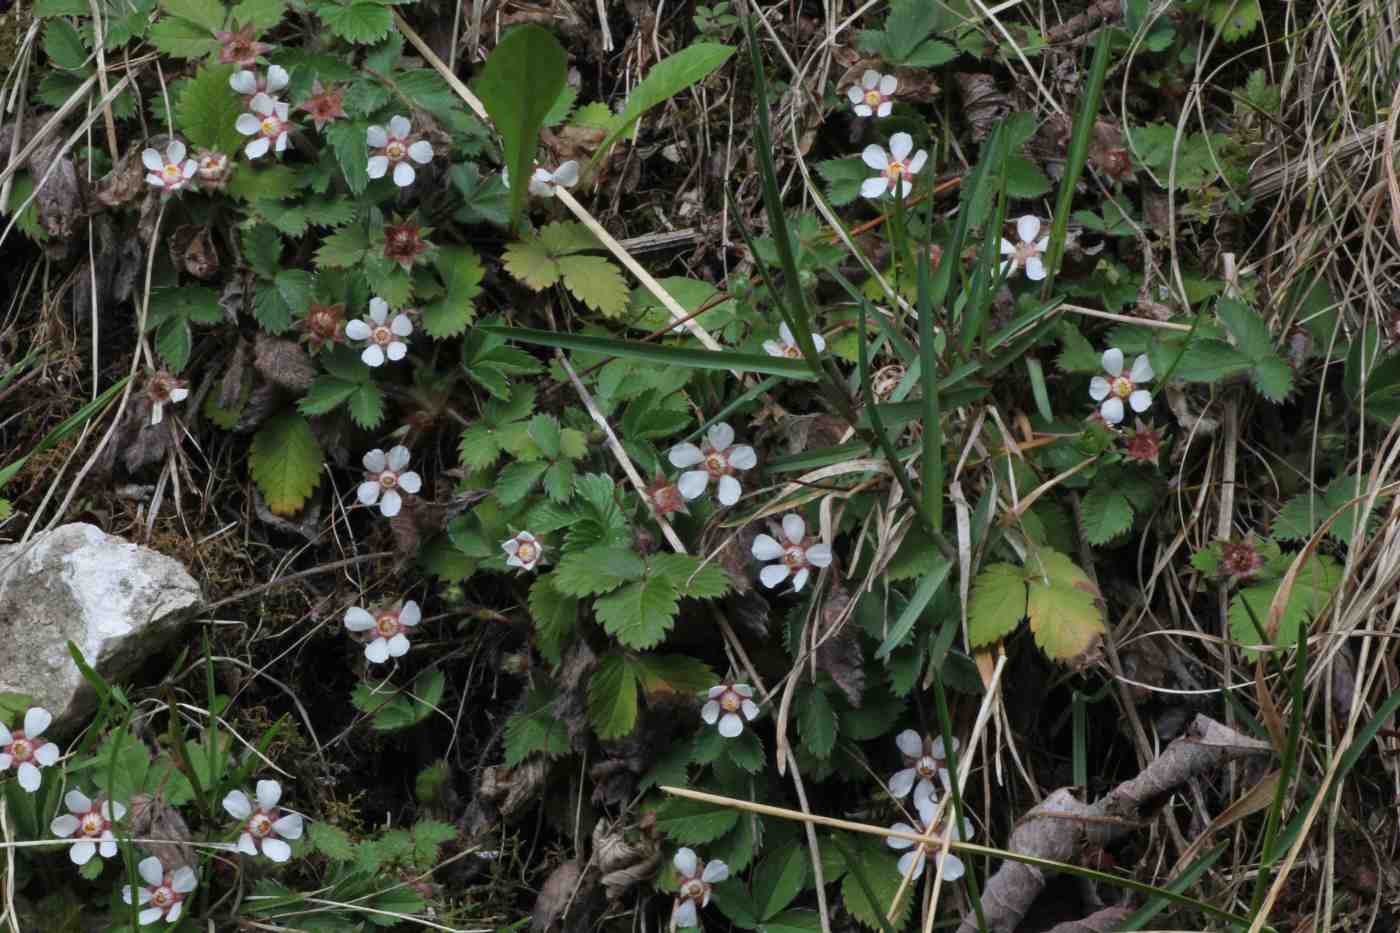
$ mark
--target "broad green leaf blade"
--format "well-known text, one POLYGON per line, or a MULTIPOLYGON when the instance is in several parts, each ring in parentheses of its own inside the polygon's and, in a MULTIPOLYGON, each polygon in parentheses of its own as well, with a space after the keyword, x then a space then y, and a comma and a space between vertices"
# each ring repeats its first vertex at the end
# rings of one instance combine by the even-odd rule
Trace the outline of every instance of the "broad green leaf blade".
POLYGON ((815 379, 814 375, 805 361, 760 355, 665 346, 645 342, 495 325, 484 325, 477 329, 487 334, 533 344, 602 354, 616 357, 694 369, 729 370, 777 375, 798 379, 815 379))
POLYGON ((505 162, 510 174, 518 182, 510 189, 510 215, 512 226, 517 224, 527 196, 526 180, 532 175, 539 132, 549 111, 566 82, 567 54, 550 32, 536 25, 523 25, 509 32, 497 45, 488 58, 475 89, 502 138, 505 162))
POLYGON ((637 691, 639 680, 636 665, 624 655, 612 654, 603 658, 589 679, 587 697, 589 719, 600 739, 615 739, 629 734, 635 726, 638 713, 637 691))
MULTIPOLYGON (((704 79, 727 61, 735 51, 734 47, 715 43, 697 42, 657 63, 631 93, 623 110, 615 119, 608 135, 598 149, 593 159, 596 163, 609 149, 646 111, 704 79)), ((546 104, 554 102, 554 95, 545 99, 546 104)))
POLYGON ((293 514, 300 510, 306 499, 318 487, 321 477, 322 451, 306 419, 295 411, 287 410, 267 421, 254 436, 249 455, 250 471, 272 512, 283 515, 293 514))

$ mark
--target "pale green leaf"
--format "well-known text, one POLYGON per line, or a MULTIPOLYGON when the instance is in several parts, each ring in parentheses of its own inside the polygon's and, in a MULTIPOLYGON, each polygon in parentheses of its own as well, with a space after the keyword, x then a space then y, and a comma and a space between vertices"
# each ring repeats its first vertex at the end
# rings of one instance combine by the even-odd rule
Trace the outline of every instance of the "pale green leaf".
POLYGON ((393 27, 392 16, 388 7, 371 0, 357 0, 348 4, 328 3, 320 5, 317 9, 321 21, 334 35, 356 44, 372 44, 384 38, 393 27))
POLYGON ((1044 548, 1031 556, 1025 569, 1028 587, 1027 614, 1032 632, 1038 645, 1051 659, 1067 661, 1085 658, 1097 645, 1105 631, 1098 589, 1084 572, 1066 556, 1050 549, 1044 548))
POLYGON ((969 638, 974 647, 989 644, 1007 636, 1017 627, 1026 614, 1026 597, 1025 578, 1021 568, 1005 563, 998 563, 983 568, 974 580, 972 593, 968 607, 968 620, 969 638))
POLYGON ((320 483, 323 458, 322 451, 306 419, 296 412, 287 410, 267 420, 254 436, 249 455, 250 471, 271 511, 277 514, 287 515, 296 513, 320 483))
POLYGON ((566 288, 588 307, 611 317, 619 316, 628 308, 629 292, 625 280, 618 266, 602 256, 571 255, 557 259, 556 263, 566 288))
MULTIPOLYGON (((1281 580, 1269 580, 1243 588, 1232 599, 1228 614, 1232 637, 1242 645, 1265 645, 1286 646, 1296 644, 1300 627, 1310 622, 1324 609, 1342 580, 1343 568, 1331 557, 1315 554, 1306 558, 1296 577, 1275 629, 1269 630, 1269 610, 1280 588, 1281 580)), ((1259 652, 1243 647, 1245 657, 1253 659, 1259 652)))

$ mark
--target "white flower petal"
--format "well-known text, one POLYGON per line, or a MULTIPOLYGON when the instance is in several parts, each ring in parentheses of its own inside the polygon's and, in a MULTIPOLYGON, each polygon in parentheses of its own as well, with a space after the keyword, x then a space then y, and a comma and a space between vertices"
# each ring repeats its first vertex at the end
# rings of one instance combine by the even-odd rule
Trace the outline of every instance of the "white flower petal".
POLYGON ((400 162, 395 165, 393 176, 393 180, 398 187, 407 187, 413 184, 417 173, 409 162, 400 162))
POLYGON ((277 109, 277 101, 267 94, 263 92, 256 93, 250 103, 250 108, 252 112, 264 116, 270 116, 275 114, 277 109))
POLYGON ((677 902, 673 912, 673 923, 676 928, 693 928, 698 926, 698 917, 695 903, 688 898, 677 902))
POLYGON ((244 69, 237 72, 230 76, 229 83, 231 88, 241 95, 250 96, 257 92, 257 84, 256 77, 253 71, 244 69))
POLYGON ((240 836, 238 842, 238 850, 243 853, 252 856, 257 856, 259 853, 258 847, 251 834, 247 832, 243 832, 240 836))
POLYGON ((98 847, 98 852, 103 859, 114 857, 117 852, 117 845, 115 839, 109 831, 104 833, 103 838, 98 847))
POLYGON ((927 152, 924 150, 919 150, 910 161, 906 168, 906 174, 918 174, 926 163, 927 159, 927 152))
MULTIPOLYGON (((139 925, 143 926, 151 924, 163 918, 166 913, 162 908, 152 907, 140 911, 138 915, 138 921, 139 925)), ((150 898, 148 892, 146 897, 150 898)))
POLYGON ((810 568, 803 567, 796 572, 792 579, 793 593, 799 592, 803 589, 810 575, 810 568))
MULTIPOLYGON (((945 753, 945 746, 941 735, 935 737, 932 743, 932 754, 935 759, 945 759, 949 756, 945 753)), ((955 753, 960 747, 960 742, 955 736, 952 740, 952 748, 955 753)))
POLYGON ((151 886, 159 886, 164 881, 164 869, 159 859, 154 856, 149 856, 138 863, 137 870, 141 879, 151 886))
POLYGON ((383 663, 387 661, 389 657, 388 641, 381 637, 375 639, 367 644, 364 652, 367 659, 372 663, 383 663))
POLYGON ((717 699, 730 688, 725 684, 719 684, 710 688, 707 693, 708 699, 717 699))
POLYGON ((762 345, 764 350, 767 355, 775 357, 786 357, 786 347, 780 342, 773 340, 765 340, 762 345))
POLYGON ((395 489, 390 489, 385 491, 384 495, 380 503, 380 510, 382 515, 391 518, 398 514, 401 510, 402 500, 400 495, 395 489))
POLYGON ((898 868, 901 876, 907 876, 914 880, 918 880, 922 875, 924 869, 925 853, 921 848, 906 853, 899 859, 898 868))
POLYGON ((169 396, 171 401, 176 403, 184 401, 189 396, 189 389, 181 387, 177 387, 170 390, 169 396))
POLYGON ((413 326, 410 317, 406 314, 401 313, 396 315, 390 324, 390 332, 399 337, 405 337, 410 336, 413 332, 413 326))
POLYGON ((34 758, 38 765, 42 767, 50 767, 57 763, 60 757, 60 751, 57 745, 53 743, 46 743, 34 750, 34 758))
POLYGON ((701 469, 697 471, 690 471, 682 474, 677 484, 678 490, 685 500, 692 500, 703 494, 708 484, 709 474, 701 469))
POLYGON ((392 136, 399 139, 403 139, 410 135, 412 128, 411 122, 405 117, 401 115, 394 115, 389 122, 389 131, 392 136))
POLYGON ((186 152, 186 145, 181 141, 177 139, 171 141, 167 147, 166 154, 168 163, 180 164, 185 158, 186 152))
POLYGON ((785 564, 779 563, 767 565, 761 569, 759 577, 764 586, 771 589, 776 587, 788 578, 791 569, 785 564))
POLYGON ((347 610, 343 621, 346 628, 351 631, 358 632, 367 631, 375 627, 375 619, 369 612, 357 606, 347 610))
POLYGON ((411 461, 411 453, 407 447, 403 445, 396 445, 388 451, 386 458, 386 463, 389 470, 396 472, 401 472, 408 466, 411 461))
POLYGON ((248 143, 245 147, 245 155, 251 159, 257 159, 267 154, 271 147, 269 140, 264 137, 259 136, 248 143))
POLYGON ((892 795, 898 798, 904 798, 913 788, 917 775, 915 768, 907 768, 895 773, 889 780, 889 789, 892 795))
POLYGON ((779 559, 784 554, 784 548, 777 540, 765 533, 759 533, 754 539, 751 549, 752 555, 757 559, 763 561, 773 561, 779 559))
POLYGON ((351 321, 346 324, 345 334, 348 339, 355 341, 367 340, 370 336, 372 331, 368 323, 362 320, 357 319, 351 321))
POLYGON ((869 117, 874 115, 875 111, 867 104, 862 101, 862 102, 855 104, 853 110, 856 115, 862 117, 869 117))
POLYGON ((964 877, 965 869, 963 864, 957 856, 950 852, 940 857, 940 867, 944 881, 956 881, 964 877))
POLYGON ((378 473, 384 471, 388 465, 388 459, 383 450, 376 448, 365 453, 362 458, 362 464, 365 470, 372 473, 378 473))
POLYGON ((1041 222, 1039 218, 1032 215, 1024 215, 1017 220, 1017 230, 1018 236, 1023 243, 1033 243, 1039 234, 1041 227, 1041 222))
POLYGON ((411 628, 417 626, 421 622, 422 616, 421 609, 418 603, 413 600, 408 600, 403 605, 399 612, 398 620, 401 625, 411 628))
POLYGON ((78 790, 74 789, 67 792, 63 799, 66 806, 72 814, 84 814, 92 810, 92 800, 78 790))
POLYGON ((406 344, 401 341, 393 341, 388 346, 386 350, 387 360, 396 362, 401 360, 406 356, 407 348, 406 344))
POLYGON ((288 813, 273 823, 272 830, 285 839, 300 839, 303 833, 303 818, 300 814, 288 813))
POLYGON ((897 89, 898 85, 898 81, 896 75, 888 74, 880 77, 878 87, 881 94, 887 97, 893 95, 897 89))
POLYGON ((175 869, 175 873, 170 878, 170 886, 175 889, 175 894, 188 894, 195 889, 195 885, 199 883, 199 878, 194 874, 194 869, 186 865, 175 869))
POLYGON ((262 841, 262 853, 275 863, 282 863, 288 861, 291 855, 291 847, 282 840, 268 837, 262 841))
POLYGON ((410 647, 410 643, 406 636, 401 633, 397 633, 388 640, 387 649, 390 657, 401 657, 407 653, 410 647))
POLYGON ((742 697, 751 698, 754 694, 754 690, 752 686, 744 683, 735 683, 729 689, 742 697))
POLYGON ((377 149, 385 147, 388 142, 388 136, 383 126, 373 125, 367 128, 366 136, 368 147, 377 149))
POLYGON ((382 490, 382 486, 379 482, 371 480, 366 480, 357 486, 357 498, 360 503, 367 506, 375 504, 378 500, 382 490))
POLYGON ((1039 255, 1027 257, 1025 268, 1027 278, 1033 281, 1043 281, 1046 277, 1046 270, 1042 259, 1039 255))
POLYGON ((730 466, 737 470, 743 471, 751 469, 757 464, 757 458, 754 450, 750 445, 734 445, 728 452, 728 461, 730 466))
POLYGON ((702 875, 702 881, 709 884, 715 884, 725 881, 729 876, 729 870, 727 864, 720 860, 714 859, 706 865, 702 875))
POLYGON ((1094 376, 1091 380, 1089 391, 1091 397, 1096 401, 1101 401, 1106 398, 1111 390, 1111 386, 1108 380, 1102 376, 1094 376))
POLYGON ((18 782, 23 789, 30 793, 34 793, 40 788, 42 781, 42 776, 39 769, 29 761, 21 763, 17 771, 18 782))
POLYGON ((413 143, 408 149, 408 154, 411 159, 421 164, 426 164, 432 160, 434 153, 431 144, 425 140, 420 140, 413 143))
POLYGON ((754 720, 760 715, 760 709, 756 703, 750 699, 745 698, 741 703, 741 709, 745 717, 749 722, 754 720))
POLYGON ((1105 421, 1110 424, 1118 424, 1123 420, 1124 414, 1124 407, 1121 399, 1115 396, 1109 398, 1102 403, 1101 410, 1101 414, 1105 421))
POLYGON ((706 723, 712 725, 718 720, 721 707, 717 700, 710 700, 703 705, 701 712, 702 720, 706 723))
POLYGON ((373 368, 381 366, 385 361, 385 354, 383 349, 376 344, 370 344, 364 348, 361 354, 361 360, 368 366, 373 368))
POLYGON ((690 467, 702 462, 704 457, 699 447, 690 443, 682 443, 672 447, 668 454, 668 459, 673 466, 680 468, 690 467))
POLYGON ((870 178, 862 182, 860 190, 860 194, 864 197, 872 200, 880 198, 885 194, 889 187, 888 180, 883 175, 870 178))
POLYGON ((272 780, 259 780, 256 785, 256 798, 261 808, 265 810, 270 810, 277 805, 281 797, 282 789, 279 782, 272 780))
POLYGON ((50 825, 51 832, 56 836, 65 838, 73 835, 81 825, 81 821, 74 814, 61 814, 53 819, 50 825))
POLYGON ((881 103, 875 112, 876 116, 883 118, 889 116, 892 110, 892 101, 886 100, 881 103))
POLYGON ((1148 358, 1147 354, 1141 354, 1135 359, 1128 378, 1135 383, 1144 383, 1152 380, 1155 374, 1148 358))
MULTIPOLYGON (((914 843, 906 838, 893 837, 886 837, 886 843, 888 847, 897 850, 909 849, 914 843)), ((890 830, 897 832, 912 833, 917 832, 914 828, 903 822, 899 822, 890 827, 890 830)))
POLYGON ((720 720, 718 726, 718 731, 720 735, 726 738, 734 738, 741 734, 743 730, 743 721, 736 713, 726 713, 720 720))
POLYGON ((40 707, 31 707, 24 716, 24 730, 27 738, 32 739, 41 736, 51 723, 53 717, 49 711, 40 707))
POLYGON ((725 451, 734 442, 735 434, 731 426, 726 423, 719 423, 711 426, 707 432, 707 438, 711 447, 716 451, 725 451))
POLYGON ((860 106, 863 106, 864 94, 859 86, 854 84, 848 87, 846 95, 848 99, 856 107, 858 114, 860 106))
POLYGON ((796 545, 801 544, 806 534, 805 522, 799 514, 789 513, 782 518, 782 526, 784 535, 791 544, 796 545))
POLYGON ((900 132, 893 135, 890 141, 890 151, 895 161, 904 162, 913 150, 913 140, 909 133, 900 132))
POLYGON ((87 863, 96 854, 97 848, 96 844, 86 840, 75 843, 70 847, 69 854, 70 860, 75 864, 81 866, 87 863))
POLYGON ((726 506, 733 506, 739 499, 742 492, 741 484, 732 476, 726 475, 719 478, 717 496, 720 503, 726 506))
POLYGON ((861 87, 867 91, 876 89, 880 82, 881 76, 879 72, 873 69, 868 69, 863 72, 861 80, 861 87))
POLYGON ((877 144, 869 144, 862 152, 862 161, 870 168, 883 173, 889 167, 890 159, 885 149, 877 144))
POLYGON ((145 148, 142 153, 142 160, 145 167, 153 172, 160 172, 164 166, 164 161, 158 151, 153 148, 145 148))
POLYGON ((287 86, 289 82, 289 75, 286 69, 278 65, 271 65, 268 70, 267 75, 267 90, 274 93, 281 90, 287 86))
POLYGON ((1152 396, 1147 390, 1139 389, 1130 394, 1128 401, 1132 409, 1136 412, 1140 413, 1145 411, 1151 406, 1152 396))
POLYGON ((678 874, 685 879, 694 878, 699 870, 699 862, 696 853, 688 847, 679 848, 673 858, 673 864, 678 874))
POLYGON ((817 568, 825 568, 831 564, 833 557, 831 546, 824 543, 818 543, 808 548, 805 555, 808 563, 817 568))
POLYGON ((1116 377, 1122 373, 1124 361, 1124 357, 1122 351, 1117 348, 1110 348, 1103 353, 1101 360, 1103 367, 1109 376, 1116 377))
POLYGON ((367 165, 367 172, 369 177, 373 179, 378 179, 383 177, 387 173, 389 162, 388 158, 383 155, 374 155, 369 158, 367 165))

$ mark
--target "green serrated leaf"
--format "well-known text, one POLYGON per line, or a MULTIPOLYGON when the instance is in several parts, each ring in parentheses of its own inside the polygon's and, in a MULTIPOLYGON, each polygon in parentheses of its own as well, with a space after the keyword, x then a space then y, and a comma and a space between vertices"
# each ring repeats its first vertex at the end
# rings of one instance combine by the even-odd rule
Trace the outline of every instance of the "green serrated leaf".
POLYGON ((1250 371, 1251 383, 1259 393, 1271 402, 1280 403, 1286 400, 1293 388, 1293 370, 1285 360, 1277 356, 1269 356, 1257 361, 1250 371))
POLYGON ((834 748, 838 730, 838 720, 829 698, 821 689, 811 688, 805 694, 805 701, 798 708, 798 724, 804 744, 813 755, 820 759, 828 758, 834 748))
MULTIPOLYGON (((1282 581, 1278 579, 1266 581, 1240 589, 1231 602, 1228 615, 1232 637, 1242 645, 1270 644, 1278 646, 1296 645, 1300 626, 1307 624, 1323 610, 1342 581, 1342 566, 1327 555, 1314 555, 1307 557, 1296 578, 1275 630, 1268 630, 1269 611, 1282 581)), ((1243 647, 1244 655, 1253 660, 1259 652, 1243 647)))
POLYGON ((974 647, 989 644, 1009 635, 1025 617, 1026 600, 1025 581, 1021 568, 1004 562, 984 567, 974 580, 972 593, 968 607, 968 621, 969 639, 974 647))
POLYGON ((351 193, 357 196, 364 192, 369 182, 368 171, 367 122, 359 120, 335 121, 325 128, 324 134, 335 155, 351 193))
POLYGON ((533 239, 525 241, 519 241, 508 244, 502 256, 503 263, 510 274, 528 287, 536 291, 541 291, 557 283, 560 278, 560 271, 557 262, 540 240, 533 239))
POLYGON ((320 484, 323 453, 306 419, 294 411, 284 411, 266 421, 254 436, 249 455, 250 471, 271 511, 283 515, 294 514, 300 510, 308 497, 320 484))
POLYGON ((809 854, 803 846, 786 846, 771 852, 756 868, 753 877, 753 886, 759 919, 767 921, 785 910, 806 886, 809 860, 809 854))
POLYGON ((83 69, 89 54, 88 50, 76 28, 64 19, 52 19, 45 25, 43 45, 45 53, 50 63, 58 68, 73 71, 83 69))
POLYGON ((494 488, 496 496, 502 505, 510 506, 523 500, 533 487, 542 477, 549 466, 548 461, 524 461, 509 464, 501 470, 497 477, 494 488))
POLYGON ((656 829, 678 844, 692 846, 710 843, 729 832, 739 821, 739 811, 734 809, 711 803, 683 798, 672 797, 665 800, 656 812, 656 829))
POLYGON ((562 593, 575 596, 591 596, 610 592, 627 583, 643 578, 647 566, 635 552, 627 548, 602 546, 567 553, 561 558, 552 575, 557 589, 562 593))
POLYGON ((635 726, 638 714, 637 690, 640 680, 635 664, 624 655, 613 654, 604 656, 588 680, 587 703, 590 722, 599 738, 606 740, 629 735, 635 726))
POLYGON ((639 650, 651 648, 662 641, 673 625, 679 606, 679 597, 673 584, 666 578, 653 575, 625 586, 597 600, 594 606, 595 615, 606 631, 627 647, 639 650))
POLYGON ((319 852, 334 861, 350 861, 355 857, 354 845, 348 834, 338 827, 323 820, 317 820, 310 823, 307 828, 307 837, 313 847, 319 852))
POLYGON ((558 258, 556 262, 566 288, 588 307, 610 317, 620 316, 627 309, 630 297, 626 282, 618 266, 602 256, 572 255, 558 258))
POLYGON ((208 65, 198 70, 192 79, 182 83, 179 97, 176 104, 176 120, 181 132, 192 147, 202 147, 228 154, 242 151, 245 138, 235 128, 236 120, 246 109, 243 99, 229 86, 229 79, 236 67, 232 65, 208 65))
POLYGON ((673 582, 682 598, 714 599, 724 595, 732 588, 732 582, 722 568, 713 561, 707 562, 701 558, 682 554, 666 553, 651 557, 652 572, 665 576, 673 582))
POLYGON ((232 9, 229 20, 242 26, 252 26, 259 31, 269 30, 280 23, 284 15, 286 7, 286 0, 240 0, 232 9))
POLYGON ((572 634, 577 624, 578 612, 578 601, 576 597, 564 594, 555 587, 552 573, 539 577, 530 588, 529 606, 535 629, 535 643, 542 656, 552 664, 560 664, 564 641, 572 634))
POLYGON ((226 17, 225 7, 217 0, 161 0, 160 5, 164 12, 195 24, 213 33, 223 29, 226 17))
POLYGON ((542 753, 549 757, 557 757, 569 751, 567 723, 552 714, 551 708, 555 697, 552 687, 539 686, 531 690, 523 700, 520 707, 507 721, 504 738, 506 767, 514 768, 533 754, 542 753))
POLYGON ((187 59, 200 58, 218 50, 221 46, 220 42, 207 30, 196 24, 177 17, 165 16, 152 25, 147 34, 147 38, 156 49, 170 56, 187 59))
POLYGON ((269 279, 274 278, 280 268, 279 262, 283 246, 281 237, 273 227, 265 224, 259 224, 244 228, 242 236, 243 257, 248 266, 261 277, 269 279))
POLYGON ((509 225, 510 194, 499 175, 493 174, 483 178, 477 166, 472 163, 463 163, 451 166, 448 177, 461 193, 464 202, 454 215, 457 220, 469 224, 489 223, 504 227, 509 225))
POLYGON ((378 42, 388 35, 393 27, 392 15, 388 7, 371 0, 361 0, 347 4, 325 3, 316 8, 322 22, 334 35, 356 44, 370 44, 378 42))
POLYGON ((834 159, 821 162, 816 165, 817 171, 827 183, 827 191, 828 199, 833 206, 843 206, 856 200, 860 195, 861 184, 871 176, 871 171, 859 157, 834 159))
POLYGON ((236 163, 225 189, 230 196, 249 202, 267 200, 280 201, 292 197, 297 191, 297 173, 290 166, 279 164, 264 164, 267 160, 236 163))
POLYGON ((438 248, 434 261, 443 282, 444 290, 443 295, 422 308, 421 322, 425 331, 434 338, 441 339, 461 334, 475 317, 475 298, 479 295, 484 274, 484 268, 477 254, 468 247, 444 246, 438 248))
POLYGON ((325 237, 316 253, 316 263, 319 268, 354 268, 362 264, 369 248, 368 235, 360 224, 352 224, 337 230, 325 237))

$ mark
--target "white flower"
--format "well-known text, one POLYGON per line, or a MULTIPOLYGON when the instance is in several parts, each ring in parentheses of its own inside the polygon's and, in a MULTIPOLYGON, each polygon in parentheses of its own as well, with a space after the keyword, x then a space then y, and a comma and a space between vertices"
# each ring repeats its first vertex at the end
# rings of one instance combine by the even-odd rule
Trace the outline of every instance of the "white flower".
POLYGON ((226 179, 229 172, 229 157, 224 153, 208 150, 202 150, 199 157, 196 161, 198 175, 201 181, 220 186, 226 179))
POLYGON ((287 861, 291 855, 291 848, 284 840, 297 840, 303 834, 303 818, 299 814, 287 812, 279 818, 277 805, 281 795, 280 783, 270 780, 259 780, 256 786, 256 809, 243 790, 233 790, 222 800, 225 811, 244 823, 237 846, 242 853, 255 856, 260 853, 279 863, 287 861))
POLYGON ((708 691, 707 701, 702 708, 701 715, 704 722, 710 725, 718 724, 718 731, 724 738, 734 738, 742 733, 744 720, 753 721, 760 714, 759 706, 752 700, 753 688, 746 683, 718 684, 708 691))
MULTIPOLYGON (((793 359, 802 359, 802 353, 789 326, 785 322, 780 325, 779 334, 780 340, 764 340, 763 347, 766 353, 771 356, 793 359)), ((811 339, 818 354, 824 352, 826 345, 824 338, 819 334, 814 332, 811 339)))
POLYGON ((758 461, 751 445, 733 445, 734 430, 726 423, 712 425, 707 434, 707 439, 702 449, 691 443, 678 444, 669 451, 669 461, 679 468, 701 465, 702 469, 689 471, 681 475, 678 486, 685 500, 695 499, 705 491, 711 478, 718 480, 718 500, 727 507, 738 501, 742 488, 733 473, 753 468, 758 461))
MULTIPOLYGON (((138 887, 136 893, 137 903, 143 907, 138 916, 139 924, 143 926, 163 919, 170 923, 177 923, 183 912, 183 899, 196 888, 197 878, 193 869, 185 865, 170 873, 166 872, 160 860, 153 855, 138 863, 137 870, 145 885, 138 887)), ((132 893, 130 885, 122 885, 122 898, 125 903, 132 904, 132 893)))
POLYGON ((407 187, 415 181, 416 173, 410 161, 427 164, 434 155, 431 144, 424 140, 410 142, 413 127, 408 119, 399 114, 390 119, 388 129, 378 125, 367 127, 367 140, 369 147, 377 152, 370 157, 368 163, 368 176, 375 179, 382 178, 392 164, 394 183, 400 187, 407 187))
MULTIPOLYGON (((900 874, 915 880, 921 877, 926 859, 930 851, 941 851, 941 847, 931 847, 925 844, 916 844, 907 839, 896 837, 887 837, 887 846, 897 850, 911 849, 899 858, 898 867, 900 874)), ((922 796, 915 794, 915 803, 919 815, 917 827, 901 822, 889 827, 894 831, 910 833, 927 834, 937 814, 937 798, 933 796, 922 796)), ((951 852, 939 857, 944 881, 956 881, 964 875, 964 864, 951 852)), ((939 835, 950 834, 953 842, 971 837, 973 830, 970 821, 964 819, 961 833, 950 818, 947 828, 939 830, 939 835)))
POLYGON ((80 866, 89 862, 95 853, 104 858, 110 858, 117 853, 117 844, 110 825, 125 815, 126 809, 121 803, 95 802, 76 789, 66 793, 64 800, 69 812, 55 817, 51 824, 51 830, 56 836, 75 839, 69 851, 70 860, 80 866))
POLYGON ((162 370, 153 375, 149 380, 146 387, 146 397, 151 407, 150 425, 162 423, 165 405, 182 402, 188 397, 189 391, 186 382, 173 376, 169 372, 162 370))
POLYGON ((864 72, 859 86, 853 85, 848 88, 847 95, 854 108, 854 112, 861 117, 877 116, 882 118, 888 116, 892 107, 891 97, 895 93, 898 83, 895 75, 882 75, 871 68, 864 72))
POLYGON ((543 547, 538 541, 535 536, 528 531, 521 531, 513 537, 501 543, 502 550, 508 555, 506 562, 508 566, 520 568, 527 571, 533 570, 542 557, 543 547))
MULTIPOLYGON (((538 166, 534 169, 527 187, 529 193, 538 197, 553 198, 555 185, 561 185, 567 188, 573 187, 579 180, 579 167, 576 161, 568 160, 557 167, 553 172, 538 166)), ((502 183, 509 190, 509 170, 503 167, 502 172, 502 183)))
MULTIPOLYGON (((905 760, 906 768, 894 774, 889 780, 889 789, 896 798, 903 798, 915 789, 915 800, 923 796, 937 796, 932 779, 936 773, 946 791, 951 785, 951 776, 946 764, 947 757, 941 735, 928 742, 912 729, 906 729, 896 737, 896 743, 905 760)), ((959 740, 954 736, 952 748, 956 752, 960 747, 959 740)))
POLYGON ((860 194, 869 199, 881 198, 888 190, 902 199, 908 196, 913 186, 910 176, 917 174, 926 163, 927 153, 920 149, 910 160, 909 155, 913 150, 912 137, 907 133, 899 132, 891 136, 889 153, 881 146, 874 144, 867 146, 861 156, 867 166, 880 172, 878 176, 866 180, 861 184, 860 194))
POLYGON ((729 875, 728 866, 719 859, 711 860, 701 868, 700 860, 691 848, 681 848, 674 854, 673 863, 678 876, 679 888, 673 908, 671 925, 672 929, 698 926, 697 910, 708 905, 712 886, 727 879, 729 875))
POLYGON ((255 137, 245 145, 245 154, 252 159, 259 158, 273 149, 279 155, 287 148, 289 130, 293 127, 288 119, 289 107, 287 103, 276 100, 265 93, 261 92, 254 95, 250 103, 250 112, 239 115, 234 127, 243 135, 255 137))
POLYGON ((12 763, 16 765, 19 784, 26 791, 32 793, 39 789, 42 781, 40 769, 54 765, 59 760, 60 752, 57 745, 39 738, 52 721, 52 715, 43 708, 33 707, 26 712, 23 723, 24 729, 12 732, 0 722, 0 772, 8 770, 12 763))
POLYGON ((1013 274, 1024 265, 1026 277, 1033 281, 1042 281, 1046 276, 1046 271, 1041 257, 1048 245, 1049 236, 1039 237, 1042 224, 1038 217, 1026 214, 1016 221, 1019 244, 1013 244, 1005 238, 1001 239, 1000 253, 1007 258, 1002 260, 1000 270, 1008 275, 1013 274))
POLYGON ((231 75, 229 81, 230 87, 244 97, 251 98, 260 93, 275 95, 289 84, 289 74, 282 66, 271 65, 264 76, 259 76, 252 70, 240 70, 231 75))
POLYGON ((765 566, 760 573, 760 580, 766 588, 775 588, 791 575, 794 593, 802 590, 813 568, 824 568, 830 565, 832 558, 831 546, 807 537, 805 522, 797 513, 789 513, 782 518, 783 535, 787 542, 781 543, 767 534, 757 534, 752 545, 752 555, 760 561, 778 561, 765 566))
POLYGON ((344 624, 348 630, 355 633, 373 632, 373 638, 365 645, 365 656, 371 663, 383 663, 391 657, 397 658, 406 654, 410 646, 408 632, 419 624, 422 618, 420 608, 416 601, 408 600, 398 610, 386 608, 373 615, 361 607, 352 607, 345 613, 344 624))
POLYGON ((405 470, 410 461, 410 452, 405 446, 397 445, 386 454, 382 449, 373 449, 365 454, 362 461, 368 476, 358 487, 358 500, 365 505, 372 505, 379 501, 381 513, 388 518, 398 514, 402 504, 400 491, 416 495, 421 488, 421 478, 417 472, 405 470))
POLYGON ((348 339, 356 341, 368 341, 361 355, 362 362, 371 367, 381 366, 386 360, 395 361, 403 359, 407 349, 405 338, 412 334, 413 328, 409 315, 401 312, 395 315, 391 322, 388 318, 388 304, 383 298, 373 297, 370 302, 368 320, 361 319, 348 322, 345 332, 348 339))
POLYGON ((153 148, 143 149, 142 160, 148 171, 146 179, 149 184, 168 193, 174 193, 185 187, 198 169, 197 163, 192 159, 186 159, 186 145, 178 140, 172 140, 168 145, 164 154, 153 148))
POLYGON ((1119 424, 1124 416, 1123 402, 1125 398, 1134 411, 1140 413, 1146 410, 1151 404, 1152 396, 1146 389, 1138 388, 1140 384, 1150 382, 1155 375, 1146 354, 1136 357, 1129 374, 1123 375, 1124 357, 1119 348, 1110 348, 1102 355, 1102 364, 1109 378, 1095 375, 1090 384, 1090 395, 1096 401, 1102 401, 1100 412, 1106 423, 1119 424))

